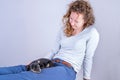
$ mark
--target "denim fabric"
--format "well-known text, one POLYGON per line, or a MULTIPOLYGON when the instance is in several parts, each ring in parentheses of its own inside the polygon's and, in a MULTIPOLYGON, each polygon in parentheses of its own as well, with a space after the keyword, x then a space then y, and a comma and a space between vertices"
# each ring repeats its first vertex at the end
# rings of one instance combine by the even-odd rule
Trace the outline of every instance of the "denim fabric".
POLYGON ((0 70, 0 80, 75 80, 76 74, 72 67, 68 67, 60 63, 54 63, 55 65, 55 67, 48 68, 42 69, 43 70, 39 73, 34 73, 30 71, 26 71, 25 65, 21 65, 9 67, 1 67, 0 70))

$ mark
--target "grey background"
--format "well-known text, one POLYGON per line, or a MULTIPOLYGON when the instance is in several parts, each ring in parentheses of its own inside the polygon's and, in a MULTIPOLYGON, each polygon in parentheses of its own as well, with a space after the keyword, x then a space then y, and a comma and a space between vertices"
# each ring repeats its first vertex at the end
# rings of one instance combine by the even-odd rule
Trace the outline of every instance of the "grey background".
MULTIPOLYGON (((0 67, 5 66, 10 66, 22 64, 26 64, 37 58, 43 57, 50 51, 53 46, 53 45, 55 38, 57 32, 62 25, 61 19, 65 12, 67 8, 67 5, 73 0, 0 0, 0 67)), ((119 64, 120 58, 120 15, 119 17, 120 12, 119 5, 120 1, 118 0, 90 0, 92 7, 93 7, 96 18, 96 22, 95 26, 98 30, 100 34, 100 41, 94 57, 94 62, 92 72, 92 79, 90 80, 120 80, 120 62, 119 64)), ((82 80, 82 69, 77 78, 77 80, 82 80)))

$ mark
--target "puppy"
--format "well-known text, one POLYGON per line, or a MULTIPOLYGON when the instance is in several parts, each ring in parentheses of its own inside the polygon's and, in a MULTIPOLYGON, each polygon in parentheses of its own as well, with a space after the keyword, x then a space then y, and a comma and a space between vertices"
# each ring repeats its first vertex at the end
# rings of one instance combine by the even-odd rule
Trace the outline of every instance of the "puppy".
POLYGON ((31 71, 36 73, 40 73, 41 71, 41 69, 46 68, 53 67, 54 66, 52 61, 48 59, 44 58, 39 58, 41 59, 38 59, 32 62, 28 65, 26 66, 27 70, 27 71, 31 71))

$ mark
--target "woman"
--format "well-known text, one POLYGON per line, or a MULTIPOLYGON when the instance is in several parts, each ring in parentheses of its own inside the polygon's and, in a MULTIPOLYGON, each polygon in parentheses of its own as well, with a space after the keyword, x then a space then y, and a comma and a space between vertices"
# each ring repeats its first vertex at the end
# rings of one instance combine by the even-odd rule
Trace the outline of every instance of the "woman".
POLYGON ((55 46, 48 56, 45 57, 48 58, 54 61, 54 67, 48 68, 43 69, 42 72, 37 74, 26 70, 26 66, 24 65, 15 66, 11 67, 6 67, 0 68, 0 80, 75 80, 76 76, 76 74, 80 71, 82 63, 83 65, 83 79, 85 80, 89 80, 90 78, 91 71, 92 67, 92 61, 96 47, 97 47, 99 40, 99 34, 96 29, 92 26, 94 24, 95 20, 92 8, 88 2, 83 0, 78 0, 71 3, 70 2, 69 8, 67 12, 63 17, 63 19, 64 27, 60 29, 59 33, 56 40, 55 46))

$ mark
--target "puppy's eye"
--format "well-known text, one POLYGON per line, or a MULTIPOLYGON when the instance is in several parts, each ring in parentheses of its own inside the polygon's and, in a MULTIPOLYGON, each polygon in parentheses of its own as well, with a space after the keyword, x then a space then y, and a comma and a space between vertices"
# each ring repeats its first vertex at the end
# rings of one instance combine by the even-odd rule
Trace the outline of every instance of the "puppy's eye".
POLYGON ((40 65, 41 70, 43 67, 44 69, 44 65, 40 65))

